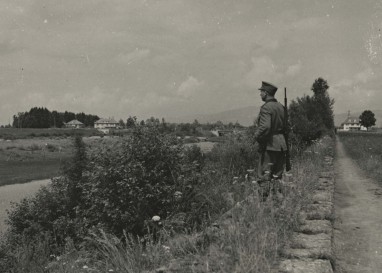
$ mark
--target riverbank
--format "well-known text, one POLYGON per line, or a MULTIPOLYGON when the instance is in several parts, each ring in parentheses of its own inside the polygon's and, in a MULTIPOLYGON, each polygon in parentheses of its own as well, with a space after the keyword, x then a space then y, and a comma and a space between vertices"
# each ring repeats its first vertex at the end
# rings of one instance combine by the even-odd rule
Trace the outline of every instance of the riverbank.
POLYGON ((0 188, 0 233, 3 233, 6 229, 6 225, 5 221, 7 218, 7 210, 11 209, 13 202, 18 202, 24 198, 32 195, 36 193, 41 186, 49 185, 50 179, 44 179, 42 180, 38 180, 27 183, 21 184, 17 184, 2 186, 0 188))

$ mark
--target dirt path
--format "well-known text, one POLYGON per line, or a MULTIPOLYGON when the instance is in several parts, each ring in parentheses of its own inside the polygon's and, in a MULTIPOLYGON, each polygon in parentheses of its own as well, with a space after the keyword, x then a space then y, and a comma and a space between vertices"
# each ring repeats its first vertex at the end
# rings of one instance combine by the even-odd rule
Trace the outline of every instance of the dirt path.
POLYGON ((335 207, 336 217, 334 237, 335 248, 336 250, 338 272, 355 273, 382 273, 382 188, 374 181, 365 177, 365 176, 355 163, 346 155, 342 143, 337 141, 337 159, 335 163, 336 177, 335 207))

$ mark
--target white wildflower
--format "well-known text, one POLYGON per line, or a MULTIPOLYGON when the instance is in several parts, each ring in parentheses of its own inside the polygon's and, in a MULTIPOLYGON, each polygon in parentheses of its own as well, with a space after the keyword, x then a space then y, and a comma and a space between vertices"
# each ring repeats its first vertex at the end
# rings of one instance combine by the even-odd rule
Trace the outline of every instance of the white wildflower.
POLYGON ((156 222, 160 221, 161 218, 160 217, 156 215, 157 216, 153 216, 152 219, 155 223, 156 222))

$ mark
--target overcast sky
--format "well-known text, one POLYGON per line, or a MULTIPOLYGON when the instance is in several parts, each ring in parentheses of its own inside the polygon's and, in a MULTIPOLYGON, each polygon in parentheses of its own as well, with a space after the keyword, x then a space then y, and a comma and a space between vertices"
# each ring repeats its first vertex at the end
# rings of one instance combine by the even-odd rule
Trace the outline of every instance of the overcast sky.
MULTIPOLYGON (((0 96, 0 124, 6 124, 14 114, 28 110, 35 106, 61 111, 83 112, 104 117, 126 118, 130 115, 136 115, 139 120, 152 116, 158 117, 179 116, 195 113, 213 113, 252 105, 261 106, 258 90, 262 80, 269 81, 282 88, 287 87, 290 99, 313 93, 309 91, 315 79, 321 77, 328 81, 330 96, 336 100, 334 113, 370 109, 381 109, 382 97, 382 6, 379 0, 294 1, 223 0, 20 0, 1 0, 0 5, 0 96)), ((283 100, 281 91, 275 97, 283 100)))

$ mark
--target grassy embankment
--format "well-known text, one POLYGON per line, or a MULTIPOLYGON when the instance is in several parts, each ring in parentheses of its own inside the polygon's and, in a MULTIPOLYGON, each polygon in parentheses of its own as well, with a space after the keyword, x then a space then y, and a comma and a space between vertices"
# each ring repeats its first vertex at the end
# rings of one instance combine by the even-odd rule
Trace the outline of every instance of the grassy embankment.
POLYGON ((355 132, 347 133, 340 133, 339 135, 340 139, 344 146, 348 154, 360 167, 364 171, 366 175, 376 180, 382 184, 382 171, 381 167, 382 161, 382 134, 378 133, 355 132))
POLYGON ((299 211, 309 202, 320 172, 324 170, 324 156, 333 155, 333 141, 329 138, 318 142, 302 154, 294 158, 292 174, 293 172, 294 187, 285 192, 285 198, 281 201, 270 197, 266 202, 261 202, 258 196, 256 184, 246 181, 243 176, 233 180, 210 180, 210 191, 202 193, 211 201, 228 198, 233 206, 239 201, 246 200, 230 212, 230 217, 223 213, 215 219, 217 224, 207 225, 203 231, 189 234, 171 234, 171 224, 164 221, 160 239, 155 241, 148 237, 140 241, 127 235, 121 239, 109 234, 99 234, 92 239, 96 250, 95 253, 71 249, 70 254, 57 257, 57 260, 49 264, 50 272, 60 273, 67 272, 107 272, 155 272, 156 268, 165 267, 162 272, 236 272, 240 273, 257 272, 265 273, 273 271, 280 256, 281 250, 286 243, 297 224, 299 211), (96 261, 91 257, 97 257, 96 261))

